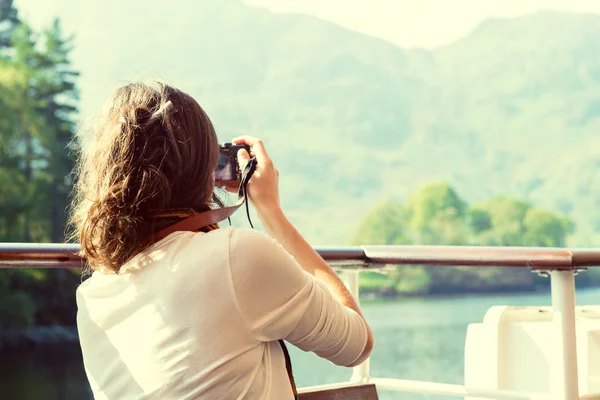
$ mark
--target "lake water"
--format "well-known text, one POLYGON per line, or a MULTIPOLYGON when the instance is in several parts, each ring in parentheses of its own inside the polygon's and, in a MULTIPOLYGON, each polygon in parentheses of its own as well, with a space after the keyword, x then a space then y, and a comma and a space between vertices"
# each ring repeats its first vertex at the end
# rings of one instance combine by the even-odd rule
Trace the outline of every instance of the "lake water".
MULTIPOLYGON (((550 305, 549 292, 526 295, 486 296, 363 302, 363 310, 373 329, 376 341, 376 346, 371 361, 371 374, 378 377, 427 380, 445 383, 463 384, 463 353, 467 324, 481 321, 486 311, 493 305, 550 305)), ((3 356, 0 362, 0 398, 7 400, 40 400, 91 399, 83 370, 78 346, 75 344, 12 356, 3 356)), ((351 370, 334 366, 316 357, 289 346, 298 387, 345 381, 351 377, 351 370)), ((600 304, 600 289, 577 291, 577 304, 600 304)), ((380 399, 431 399, 435 396, 380 391, 380 399)))

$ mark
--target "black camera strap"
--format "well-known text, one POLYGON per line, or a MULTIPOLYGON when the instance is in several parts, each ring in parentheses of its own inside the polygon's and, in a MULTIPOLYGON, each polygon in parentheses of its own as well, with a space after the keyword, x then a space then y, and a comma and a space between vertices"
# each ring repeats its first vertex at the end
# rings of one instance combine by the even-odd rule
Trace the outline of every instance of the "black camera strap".
MULTIPOLYGON (((235 205, 202 212, 189 217, 156 232, 153 237, 153 243, 161 240, 170 234, 176 231, 197 231, 210 225, 218 223, 230 217, 241 205, 245 203, 248 220, 253 229, 253 225, 250 218, 247 188, 248 183, 252 175, 256 169, 257 160, 253 156, 248 162, 242 172, 241 182, 238 191, 238 200, 235 205)), ((293 374, 291 360, 288 350, 283 340, 278 340, 284 356, 286 369, 294 397, 294 400, 298 400, 297 390, 293 374)))

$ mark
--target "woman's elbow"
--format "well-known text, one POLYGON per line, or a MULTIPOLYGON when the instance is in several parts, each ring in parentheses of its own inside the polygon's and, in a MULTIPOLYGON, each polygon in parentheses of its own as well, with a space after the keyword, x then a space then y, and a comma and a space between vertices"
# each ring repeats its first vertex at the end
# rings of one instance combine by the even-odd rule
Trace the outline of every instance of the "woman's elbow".
POLYGON ((367 335, 367 342, 363 351, 361 355, 355 360, 350 364, 346 366, 348 367, 353 367, 357 366, 361 364, 369 358, 374 348, 374 339, 372 333, 369 328, 367 335))

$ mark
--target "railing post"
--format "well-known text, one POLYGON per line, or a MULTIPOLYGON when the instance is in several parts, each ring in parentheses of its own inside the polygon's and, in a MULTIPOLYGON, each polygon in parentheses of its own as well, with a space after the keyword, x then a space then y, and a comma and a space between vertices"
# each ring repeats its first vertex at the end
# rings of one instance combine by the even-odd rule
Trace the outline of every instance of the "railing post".
MULTIPOLYGON (((351 382, 367 383, 370 378, 370 358, 369 358, 359 365, 353 368, 353 373, 351 378, 351 382)), ((360 292, 359 285, 359 270, 350 270, 345 272, 346 280, 348 288, 357 303, 359 303, 359 296, 360 292)))
POLYGON ((574 270, 556 270, 550 272, 554 330, 557 343, 556 359, 553 364, 553 375, 551 381, 555 383, 551 388, 552 397, 568 400, 579 400, 578 374, 576 340, 575 301, 574 270))

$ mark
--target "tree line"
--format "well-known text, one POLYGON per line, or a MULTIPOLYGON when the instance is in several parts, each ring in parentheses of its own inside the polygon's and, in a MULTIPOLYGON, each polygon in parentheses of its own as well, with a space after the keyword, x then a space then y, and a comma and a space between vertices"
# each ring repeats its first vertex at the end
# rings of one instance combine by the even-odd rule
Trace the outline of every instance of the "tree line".
MULTIPOLYGON (((437 182, 422 186, 404 202, 391 200, 376 207, 365 216, 349 244, 398 245, 418 244, 423 245, 463 245, 565 247, 570 234, 574 231, 574 223, 564 215, 540 208, 521 200, 498 196, 488 201, 470 205, 447 183, 437 182)), ((499 291, 529 291, 549 284, 548 280, 522 269, 455 267, 435 267, 412 266, 402 267, 383 275, 373 272, 362 274, 361 284, 366 290, 382 294, 399 294, 414 295, 438 293, 490 292, 499 291)), ((584 285, 600 284, 600 271, 591 271, 580 275, 577 284, 584 285)))
MULTIPOLYGON (((79 74, 71 65, 70 56, 74 39, 65 35, 58 20, 39 32, 34 31, 27 23, 21 20, 12 0, 0 0, 0 242, 63 242, 65 233, 66 216, 72 184, 73 153, 73 139, 76 122, 78 97, 77 78, 79 74)), ((76 283, 80 280, 78 271, 57 271, 25 269, 13 270, 0 269, 0 328, 19 327, 57 323, 73 324, 75 308, 73 292, 76 283)))

